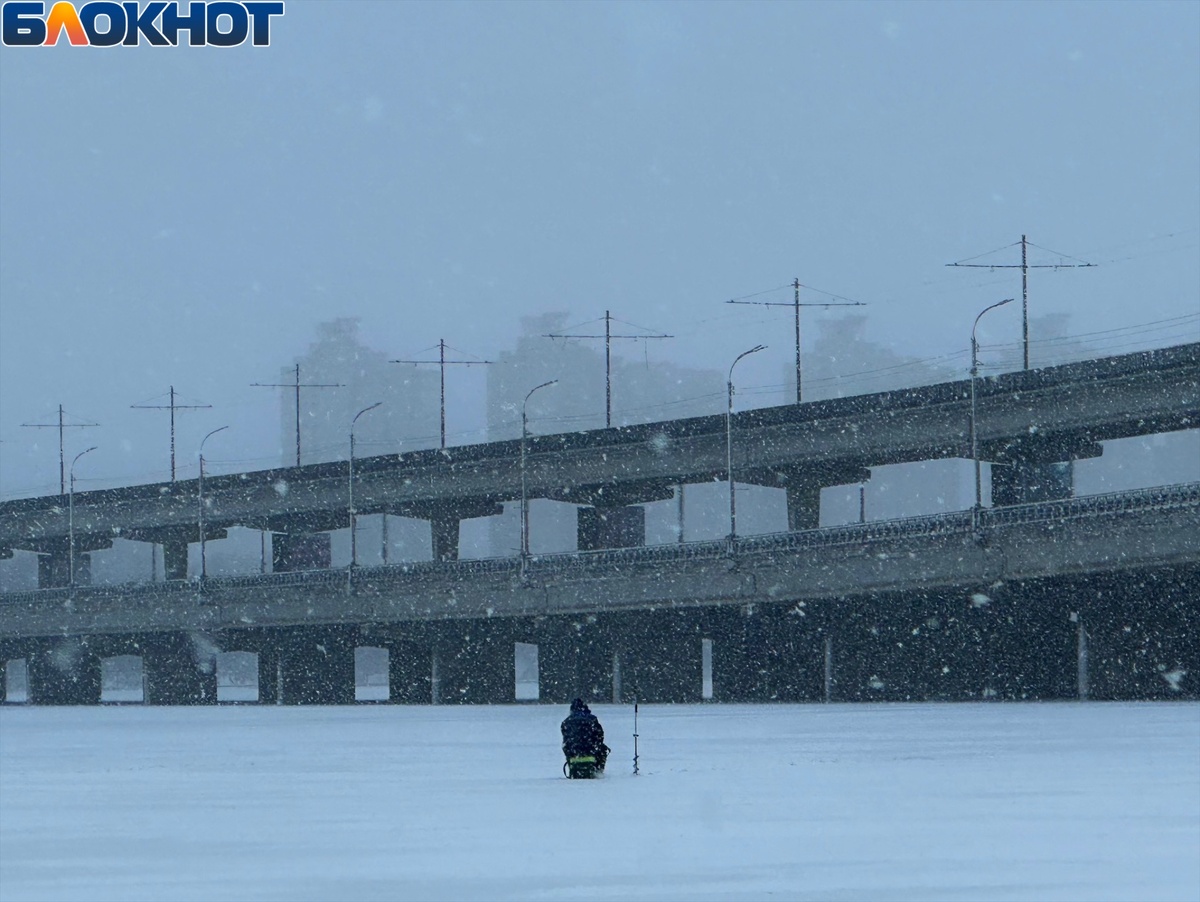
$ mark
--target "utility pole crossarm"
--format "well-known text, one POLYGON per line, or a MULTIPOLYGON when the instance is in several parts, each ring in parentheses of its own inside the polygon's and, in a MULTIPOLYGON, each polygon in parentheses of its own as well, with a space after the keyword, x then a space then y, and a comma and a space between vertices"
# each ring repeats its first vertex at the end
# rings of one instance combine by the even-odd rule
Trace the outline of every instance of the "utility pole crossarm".
POLYGON ((176 395, 173 385, 169 387, 169 405, 157 405, 142 403, 130 405, 132 409, 157 409, 170 411, 170 477, 172 482, 176 481, 175 449, 175 411, 186 409, 204 409, 211 408, 211 404, 177 404, 175 400, 176 395))
POLYGON ((1022 298, 1023 358, 1023 367, 1026 371, 1030 368, 1028 306, 1028 270, 1036 269, 1094 268, 1097 264, 1084 261, 1035 245, 1027 241, 1027 235, 1022 235, 1020 241, 999 249, 960 261, 944 265, 949 267, 966 268, 1007 269, 1020 269, 1022 273, 1022 298), (993 253, 1013 247, 1021 246, 1021 262, 1017 264, 1001 264, 972 262, 993 253), (1074 261, 1070 263, 1042 264, 1029 264, 1027 250, 1029 246, 1074 261))
MULTIPOLYGON (((441 448, 446 449, 446 424, 445 379, 445 366, 450 365, 491 365, 494 361, 481 359, 465 360, 446 360, 445 353, 448 347, 442 338, 437 346, 439 357, 437 361, 414 359, 405 359, 389 360, 390 363, 421 365, 437 364, 440 368, 441 389, 440 394, 440 432, 441 448)), ((453 350, 459 349, 449 348, 453 350)))
POLYGON ((63 405, 59 404, 57 412, 57 422, 47 424, 25 423, 20 425, 24 428, 56 428, 59 433, 60 481, 60 495, 66 494, 65 452, 64 429, 69 428, 82 428, 95 427, 99 425, 94 423, 66 423, 63 405))
MULTIPOLYGON (((655 334, 647 330, 642 334, 635 334, 625 335, 612 333, 611 328, 612 318, 610 311, 606 310, 604 318, 605 330, 604 334, 552 333, 543 334, 543 337, 565 339, 605 339, 606 403, 606 428, 611 427, 611 340, 616 339, 669 339, 675 336, 667 334, 655 334)), ((637 328, 644 328, 630 323, 623 323, 637 328)))
POLYGON ((293 388, 295 392, 296 451, 296 467, 301 466, 300 396, 300 388, 330 388, 345 387, 341 384, 305 383, 300 383, 300 364, 295 364, 295 381, 291 383, 252 383, 251 387, 268 387, 293 388))
POLYGON ((773 289, 740 298, 729 300, 725 303, 777 307, 790 307, 794 309, 796 397, 796 403, 802 403, 802 380, 800 310, 803 307, 825 307, 866 306, 866 302, 860 302, 803 285, 797 277, 791 285, 794 290, 794 297, 792 302, 766 301, 756 301, 747 299, 777 290, 773 289), (825 302, 800 302, 800 290, 804 286, 833 298, 833 300, 825 302))

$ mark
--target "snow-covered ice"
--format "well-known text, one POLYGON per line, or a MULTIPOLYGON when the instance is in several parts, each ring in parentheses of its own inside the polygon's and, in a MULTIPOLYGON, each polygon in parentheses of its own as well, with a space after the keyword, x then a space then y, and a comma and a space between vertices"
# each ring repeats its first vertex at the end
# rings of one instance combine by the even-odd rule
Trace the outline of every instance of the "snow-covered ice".
POLYGON ((1200 705, 1196 704, 986 704, 642 706, 639 720, 641 776, 632 776, 632 707, 596 706, 613 750, 607 777, 591 782, 563 780, 557 730, 566 706, 426 707, 8 708, 0 711, 0 900, 608 900, 1197 900, 1200 896, 1200 705))

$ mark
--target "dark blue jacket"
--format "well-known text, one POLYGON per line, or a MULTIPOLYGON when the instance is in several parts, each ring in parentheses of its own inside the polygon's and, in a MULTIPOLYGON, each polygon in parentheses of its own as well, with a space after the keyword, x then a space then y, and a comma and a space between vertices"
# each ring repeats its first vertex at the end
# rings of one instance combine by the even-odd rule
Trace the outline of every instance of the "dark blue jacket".
POLYGON ((604 734, 601 724, 585 703, 578 699, 572 702, 571 712, 561 725, 563 753, 569 758, 581 756, 595 756, 602 767, 608 750, 604 743, 604 734))

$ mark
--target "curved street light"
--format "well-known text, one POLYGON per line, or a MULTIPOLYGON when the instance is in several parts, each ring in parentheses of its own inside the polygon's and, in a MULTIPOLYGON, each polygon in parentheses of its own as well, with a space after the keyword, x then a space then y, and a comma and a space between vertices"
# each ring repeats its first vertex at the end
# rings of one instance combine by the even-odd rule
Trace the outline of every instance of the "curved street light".
POLYGON ((736 516, 735 493, 732 459, 732 428, 733 396, 734 391, 732 379, 733 371, 738 362, 745 357, 765 349, 765 345, 760 344, 738 355, 730 366, 727 387, 726 443, 727 447, 727 474, 729 486, 730 531, 729 536, 729 553, 733 555, 736 539, 736 516))
POLYGON ((355 440, 354 429, 358 418, 369 411, 381 406, 382 400, 364 408, 357 413, 352 420, 350 428, 349 484, 349 507, 351 538, 351 562, 350 566, 351 572, 357 565, 356 540, 356 511, 354 505, 354 458, 355 440))
POLYGON ((976 331, 980 318, 989 311, 1012 302, 1015 298, 1008 298, 984 308, 975 319, 971 334, 970 405, 970 447, 974 470, 974 497, 973 520, 976 526, 982 505, 981 494, 981 468, 978 450, 976 399, 976 384, 978 369, 978 346, 976 331))
POLYGON ((554 379, 536 386, 528 392, 522 404, 522 427, 520 451, 521 512, 521 535, 520 552, 522 575, 529 555, 529 524, 526 467, 527 419, 527 405, 530 398, 536 391, 557 384, 558 380, 554 379))
POLYGON ((76 455, 70 466, 69 489, 69 575, 68 579, 69 587, 73 588, 75 584, 75 541, 74 528, 73 501, 75 480, 74 469, 76 462, 83 456, 92 451, 96 450, 97 446, 93 446, 76 455))
POLYGON ((206 579, 206 543, 204 517, 204 445, 211 436, 228 428, 228 426, 223 426, 209 432, 202 440, 199 447, 198 511, 198 527, 201 555, 201 583, 206 579))

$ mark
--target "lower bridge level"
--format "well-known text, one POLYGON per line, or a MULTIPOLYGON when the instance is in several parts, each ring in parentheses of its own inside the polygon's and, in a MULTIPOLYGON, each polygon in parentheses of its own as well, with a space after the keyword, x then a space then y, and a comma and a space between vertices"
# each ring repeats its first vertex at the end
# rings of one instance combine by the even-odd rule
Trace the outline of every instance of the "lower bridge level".
POLYGON ((1186 565, 1004 583, 805 602, 734 604, 571 614, 279 627, 10 639, 0 641, 7 702, 37 704, 145 703, 167 705, 238 703, 283 704, 568 702, 573 696, 599 702, 752 702, 1025 699, 1198 699, 1200 689, 1200 566, 1186 565))

